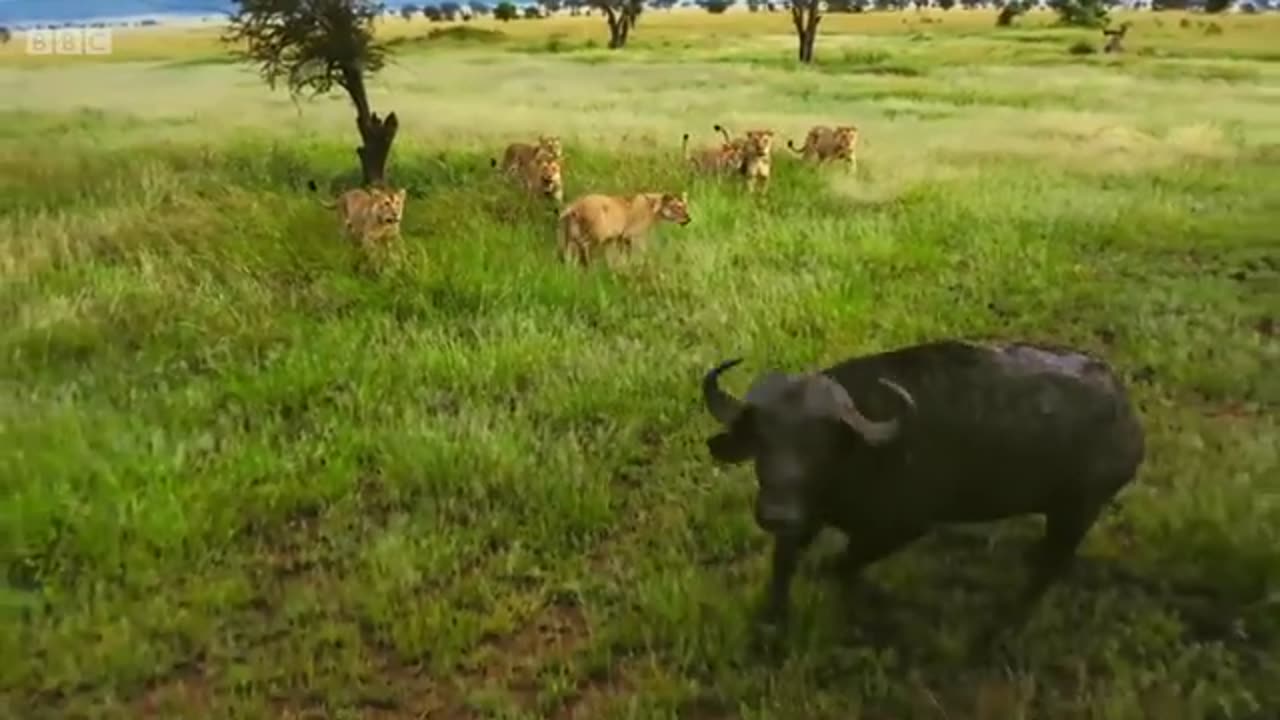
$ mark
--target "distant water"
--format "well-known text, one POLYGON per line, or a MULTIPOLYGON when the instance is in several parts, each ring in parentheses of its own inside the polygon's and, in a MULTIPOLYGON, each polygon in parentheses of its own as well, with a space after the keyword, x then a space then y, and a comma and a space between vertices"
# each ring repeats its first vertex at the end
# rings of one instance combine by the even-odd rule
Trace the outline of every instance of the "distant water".
MULTIPOLYGON (((161 20, 178 16, 213 16, 226 14, 235 9, 231 0, 0 0, 0 25, 19 26, 37 23, 83 22, 124 18, 136 19, 151 18, 161 20)), ((437 0, 382 0, 387 9, 397 9, 405 4, 428 5, 440 4, 437 0)))
POLYGON ((0 0, 0 24, 17 25, 39 22, 52 23, 93 21, 101 19, 153 17, 157 19, 176 16, 205 16, 229 13, 234 8, 231 0, 0 0))

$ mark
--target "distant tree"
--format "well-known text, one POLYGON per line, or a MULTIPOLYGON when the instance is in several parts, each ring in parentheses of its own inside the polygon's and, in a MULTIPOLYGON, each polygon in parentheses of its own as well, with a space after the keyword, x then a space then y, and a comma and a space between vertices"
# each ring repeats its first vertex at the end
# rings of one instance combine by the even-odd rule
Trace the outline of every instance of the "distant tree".
POLYGON ((820 0, 788 0, 793 24, 798 40, 798 60, 802 63, 812 63, 818 25, 821 21, 822 15, 820 0))
POLYGON ((527 19, 540 19, 543 17, 538 5, 526 5, 523 10, 523 16, 527 19))
POLYGON ((952 9, 956 5, 956 0, 937 0, 937 3, 940 8, 945 11, 952 9))
POLYGON ((494 18, 500 21, 508 22, 519 17, 519 11, 513 3, 504 0, 497 5, 494 10, 494 18))
POLYGON ((609 27, 610 37, 608 45, 609 49, 620 49, 624 47, 644 8, 644 0, 588 0, 587 5, 601 10, 605 17, 609 27))
POLYGON ((1092 28, 1101 28, 1106 26, 1109 22, 1108 12, 1102 0, 1050 0, 1050 7, 1059 15, 1058 24, 1066 26, 1092 28))
POLYGON ((431 22, 440 22, 443 18, 443 14, 439 7, 434 5, 426 6, 424 5, 421 9, 422 14, 431 22))
POLYGON ((760 11, 762 5, 761 0, 747 0, 746 5, 749 11, 750 12, 755 13, 760 11))
POLYGON ((997 27, 1008 27, 1012 25, 1014 20, 1027 12, 1031 6, 1029 0, 1008 0, 1001 8, 995 23, 997 27))
POLYGON ((443 18, 448 21, 455 21, 459 19, 462 14, 462 9, 460 4, 456 2, 444 2, 439 5, 443 18))
POLYGON ((12 32, 8 27, 0 26, 0 45, 7 44, 11 41, 12 37, 12 32))
POLYGON ((701 6, 711 14, 723 14, 732 5, 734 0, 702 0, 701 6))
POLYGON ((237 7, 222 38, 224 43, 245 45, 231 51, 234 57, 255 65, 270 88, 275 89, 283 80, 293 96, 306 92, 314 96, 329 92, 335 85, 346 91, 355 108, 357 129, 363 144, 356 149, 365 185, 383 184, 390 148, 398 129, 398 119, 393 111, 383 119, 371 111, 365 85, 365 76, 379 71, 385 63, 387 48, 375 39, 373 24, 381 8, 371 0, 232 0, 237 7))
POLYGON ((413 16, 419 12, 419 8, 415 5, 411 4, 407 4, 400 8, 400 13, 404 20, 407 21, 411 20, 413 16))
POLYGON ((562 0, 538 0, 538 5, 545 10, 548 15, 558 12, 563 6, 562 0))
POLYGON ((1206 13, 1215 14, 1223 12, 1229 8, 1233 0, 1205 0, 1204 9, 1206 13))
POLYGON ((481 16, 490 14, 492 12, 492 8, 486 3, 474 0, 468 4, 472 12, 476 16, 481 16))

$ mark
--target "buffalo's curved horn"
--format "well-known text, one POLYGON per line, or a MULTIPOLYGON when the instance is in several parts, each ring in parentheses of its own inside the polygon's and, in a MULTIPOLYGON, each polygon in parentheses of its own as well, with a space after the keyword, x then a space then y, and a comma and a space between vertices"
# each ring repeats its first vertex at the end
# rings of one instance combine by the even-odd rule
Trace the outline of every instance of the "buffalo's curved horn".
POLYGON ((904 402, 906 406, 913 410, 917 407, 914 399, 910 392, 897 383, 886 378, 880 377, 878 382, 896 393, 904 402))
MULTIPOLYGON (((897 438, 901 431, 901 422, 896 418, 884 421, 875 421, 868 418, 860 412, 844 387, 830 377, 819 375, 828 386, 835 403, 834 412, 843 422, 860 435, 869 446, 880 446, 897 438)), ((881 378, 880 382, 900 396, 913 409, 915 405, 909 392, 894 382, 881 378)))
POLYGON ((730 425, 742 410, 743 404, 740 400, 720 388, 718 380, 720 374, 742 362, 744 358, 736 358, 722 363, 708 371, 704 377, 702 384, 705 404, 708 411, 717 421, 726 426, 730 425))

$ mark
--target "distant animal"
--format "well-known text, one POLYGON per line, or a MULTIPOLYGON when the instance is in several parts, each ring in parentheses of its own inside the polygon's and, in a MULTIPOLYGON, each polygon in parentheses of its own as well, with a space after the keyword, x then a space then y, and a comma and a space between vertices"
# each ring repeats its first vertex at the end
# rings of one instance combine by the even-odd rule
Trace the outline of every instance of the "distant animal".
POLYGON ((700 148, 690 152, 689 146, 690 134, 684 133, 682 140, 682 154, 685 160, 691 164, 697 171, 716 174, 721 173, 740 172, 744 161, 744 155, 740 148, 730 143, 725 143, 717 146, 700 148))
POLYGON ((767 189, 771 175, 772 145, 776 133, 769 129, 747 130, 741 138, 731 138, 730 134, 723 126, 716 124, 713 129, 725 136, 726 144, 731 145, 741 155, 741 163, 738 170, 746 178, 749 191, 767 189))
POLYGON ((559 214, 558 245, 561 259, 566 262, 575 259, 584 267, 589 264, 591 255, 597 251, 607 252, 609 244, 622 245, 629 254, 637 244, 643 246, 645 235, 656 222, 665 221, 686 225, 691 221, 688 209, 687 193, 646 192, 630 195, 587 194, 578 198, 559 214))
MULTIPOLYGON (((366 249, 370 249, 377 245, 388 245, 398 239, 407 195, 407 189, 392 190, 388 187, 375 185, 367 187, 355 188, 345 191, 332 203, 320 202, 323 207, 337 210, 339 220, 348 237, 366 249)), ((312 179, 307 185, 312 192, 319 190, 317 184, 312 179)))
POLYGON ((755 522, 774 537, 772 573, 760 619, 764 627, 785 626, 792 578, 801 554, 824 526, 836 527, 847 536, 846 550, 828 568, 850 578, 944 524, 988 522, 1027 513, 1046 517, 1046 532, 1030 559, 1031 575, 1019 601, 992 632, 1021 627, 1043 595, 1071 565, 1079 544, 1111 499, 1135 478, 1145 454, 1144 431, 1120 378, 1105 362, 1077 351, 1025 343, 996 344, 943 340, 847 359, 821 371, 803 374, 763 373, 740 400, 720 388, 718 377, 742 359, 723 362, 704 375, 702 388, 706 409, 725 429, 706 440, 711 457, 726 464, 753 460, 757 484, 755 522))
POLYGON ((560 162, 564 160, 563 149, 561 140, 558 136, 550 135, 540 135, 536 144, 517 142, 509 144, 505 149, 501 162, 495 158, 490 159, 491 167, 498 168, 505 172, 519 172, 533 161, 536 156, 543 155, 560 162))
POLYGON ((856 148, 860 133, 856 126, 850 125, 833 127, 818 125, 810 129, 806 136, 804 146, 797 148, 790 139, 787 143, 788 148, 801 155, 806 160, 815 160, 820 163, 837 160, 843 161, 850 172, 855 171, 857 163, 856 148))

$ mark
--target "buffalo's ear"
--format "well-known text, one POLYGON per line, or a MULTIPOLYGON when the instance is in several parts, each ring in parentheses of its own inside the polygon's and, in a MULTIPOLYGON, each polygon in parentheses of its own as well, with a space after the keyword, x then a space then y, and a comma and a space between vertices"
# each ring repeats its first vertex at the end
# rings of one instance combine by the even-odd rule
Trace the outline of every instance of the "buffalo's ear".
POLYGON ((713 436, 707 439, 706 444, 713 458, 721 463, 738 463, 743 462, 751 458, 753 454, 753 449, 749 440, 741 433, 725 432, 713 436))

